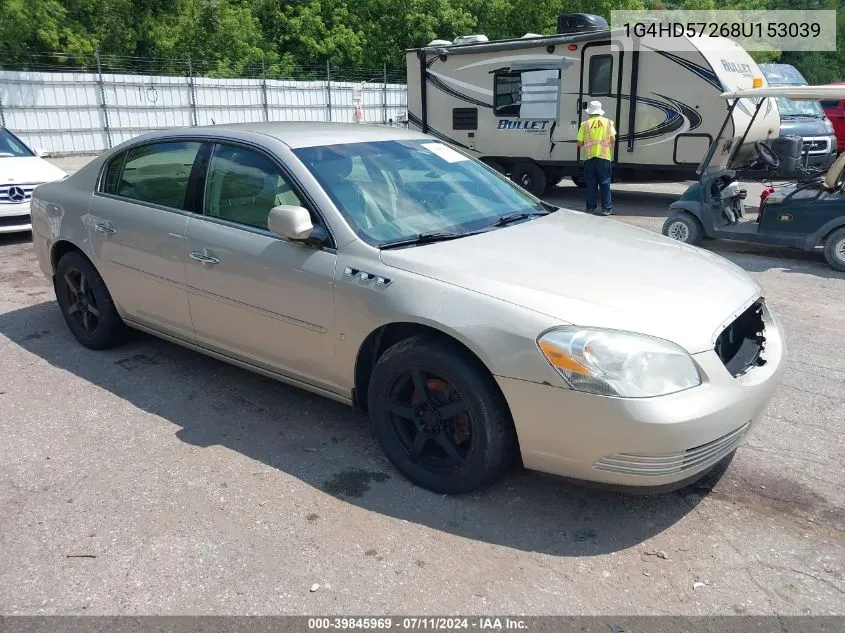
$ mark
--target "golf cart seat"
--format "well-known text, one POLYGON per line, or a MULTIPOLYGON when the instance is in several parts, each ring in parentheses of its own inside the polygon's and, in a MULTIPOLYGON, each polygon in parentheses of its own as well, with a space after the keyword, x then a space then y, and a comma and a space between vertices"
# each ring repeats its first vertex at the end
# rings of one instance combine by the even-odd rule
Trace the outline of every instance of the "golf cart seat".
POLYGON ((841 153, 828 170, 823 180, 823 187, 829 191, 835 191, 841 188, 845 179, 843 176, 843 171, 845 171, 845 153, 841 153))

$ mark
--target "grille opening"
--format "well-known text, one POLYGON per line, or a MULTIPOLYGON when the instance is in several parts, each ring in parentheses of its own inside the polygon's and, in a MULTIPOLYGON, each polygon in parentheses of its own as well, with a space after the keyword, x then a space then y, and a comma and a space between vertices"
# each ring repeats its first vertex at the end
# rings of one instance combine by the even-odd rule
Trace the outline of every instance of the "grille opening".
POLYGON ((750 368, 763 365, 767 362, 760 356, 765 348, 765 324, 763 320, 763 309, 764 301, 760 299, 749 307, 720 334, 716 341, 715 350, 731 375, 737 377, 747 372, 750 368))
POLYGON ((24 214, 26 215, 4 216, 0 216, 0 227, 16 226, 21 225, 26 225, 31 223, 30 214, 24 214))

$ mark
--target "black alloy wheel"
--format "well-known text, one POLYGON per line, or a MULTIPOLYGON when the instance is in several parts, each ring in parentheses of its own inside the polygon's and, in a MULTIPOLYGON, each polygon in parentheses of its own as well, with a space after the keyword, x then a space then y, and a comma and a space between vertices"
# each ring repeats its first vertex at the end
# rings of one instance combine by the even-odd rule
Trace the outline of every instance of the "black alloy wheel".
POLYGON ((472 419, 467 403, 453 385, 435 373, 416 367, 396 377, 390 388, 386 407, 390 415, 394 432, 413 463, 421 463, 432 470, 441 471, 455 470, 466 464, 472 449, 472 419))

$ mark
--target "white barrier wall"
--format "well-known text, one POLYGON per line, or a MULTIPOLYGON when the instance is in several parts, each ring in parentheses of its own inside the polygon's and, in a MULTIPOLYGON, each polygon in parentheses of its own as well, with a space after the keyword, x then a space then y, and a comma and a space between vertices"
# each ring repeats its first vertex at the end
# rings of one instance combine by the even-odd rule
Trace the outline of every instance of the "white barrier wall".
POLYGON ((355 105, 360 104, 363 121, 372 123, 405 120, 407 112, 407 93, 405 84, 246 79, 191 78, 175 76, 150 76, 115 74, 0 71, 0 123, 15 133, 31 146, 53 154, 99 152, 147 131, 172 127, 258 121, 318 121, 355 122, 355 105))

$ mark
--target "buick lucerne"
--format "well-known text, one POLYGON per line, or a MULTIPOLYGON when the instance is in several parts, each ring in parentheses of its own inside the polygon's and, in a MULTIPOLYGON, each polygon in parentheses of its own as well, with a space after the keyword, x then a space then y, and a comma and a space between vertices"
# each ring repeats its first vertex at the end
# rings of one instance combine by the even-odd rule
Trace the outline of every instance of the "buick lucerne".
POLYGON ((366 411, 386 456, 412 482, 440 493, 463 493, 493 482, 519 457, 527 468, 578 479, 641 489, 667 487, 696 479, 730 455, 761 416, 779 382, 786 354, 781 328, 757 284, 746 272, 714 254, 611 219, 550 206, 462 151, 425 134, 393 127, 310 123, 256 123, 168 130, 140 136, 108 151, 64 181, 39 185, 32 198, 33 239, 41 268, 54 285, 58 305, 73 336, 84 346, 98 350, 121 342, 129 329, 141 330, 366 411))

